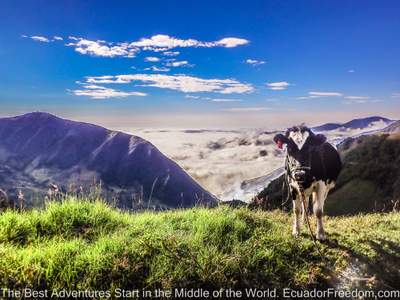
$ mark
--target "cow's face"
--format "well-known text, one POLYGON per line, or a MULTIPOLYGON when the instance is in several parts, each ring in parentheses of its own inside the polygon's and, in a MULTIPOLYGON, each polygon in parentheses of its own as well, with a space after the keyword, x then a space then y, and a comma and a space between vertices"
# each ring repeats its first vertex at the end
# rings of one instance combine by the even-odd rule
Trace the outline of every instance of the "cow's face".
POLYGON ((288 153, 292 154, 298 151, 301 151, 305 144, 310 144, 314 143, 321 144, 326 141, 326 137, 322 135, 317 135, 313 134, 309 128, 305 126, 295 126, 286 130, 285 135, 281 134, 275 135, 274 140, 278 147, 282 149, 283 145, 285 144, 287 145, 288 153))
POLYGON ((301 126, 296 126, 287 130, 286 135, 286 136, 296 144, 298 149, 301 150, 307 141, 307 140, 311 134, 309 129, 307 127, 301 126))

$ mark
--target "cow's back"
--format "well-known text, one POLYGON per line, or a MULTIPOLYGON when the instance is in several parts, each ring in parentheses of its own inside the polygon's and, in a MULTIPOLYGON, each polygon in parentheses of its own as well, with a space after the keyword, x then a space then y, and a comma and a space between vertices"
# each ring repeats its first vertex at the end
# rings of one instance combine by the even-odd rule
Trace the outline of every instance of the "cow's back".
POLYGON ((315 179, 320 180, 329 181, 328 182, 336 181, 339 175, 342 168, 341 158, 337 150, 329 143, 326 142, 313 149, 312 154, 312 159, 311 170, 315 179))

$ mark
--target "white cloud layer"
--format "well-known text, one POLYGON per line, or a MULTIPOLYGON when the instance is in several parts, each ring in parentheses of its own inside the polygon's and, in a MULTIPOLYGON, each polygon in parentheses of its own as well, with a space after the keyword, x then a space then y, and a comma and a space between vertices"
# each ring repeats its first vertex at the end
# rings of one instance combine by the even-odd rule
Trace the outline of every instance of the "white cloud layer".
POLYGON ((229 94, 236 93, 240 94, 253 92, 254 88, 251 84, 242 83, 234 79, 204 79, 192 76, 184 75, 147 74, 130 74, 126 75, 106 76, 90 77, 86 77, 86 82, 92 84, 114 84, 112 83, 127 84, 133 82, 142 82, 141 86, 153 87, 176 90, 186 93, 207 92, 212 92, 224 94, 229 94))

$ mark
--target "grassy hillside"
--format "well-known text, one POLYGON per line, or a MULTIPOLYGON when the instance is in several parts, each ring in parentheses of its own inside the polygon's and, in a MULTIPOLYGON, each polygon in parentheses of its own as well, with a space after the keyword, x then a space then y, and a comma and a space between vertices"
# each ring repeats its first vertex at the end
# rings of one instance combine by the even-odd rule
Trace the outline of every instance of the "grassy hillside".
POLYGON ((278 288, 289 287, 296 288, 338 286, 345 284, 364 285, 365 281, 351 281, 348 276, 375 277, 366 283, 377 287, 384 286, 399 288, 400 242, 400 213, 366 215, 343 218, 326 218, 326 227, 331 242, 319 245, 327 260, 322 260, 315 249, 304 226, 302 238, 296 239, 291 237, 291 216, 279 211, 252 211, 245 208, 237 209, 222 207, 211 209, 199 208, 162 212, 145 212, 131 214, 116 210, 100 202, 89 202, 70 198, 61 203, 51 203, 46 209, 20 212, 10 210, 0 214, 0 288, 20 288, 29 287, 53 289, 114 289, 118 287, 127 289, 144 288, 149 290, 157 288, 200 287, 209 289, 254 287, 263 288, 278 288))
POLYGON ((360 212, 383 211, 393 210, 393 207, 400 208, 400 139, 396 138, 392 135, 380 135, 378 136, 363 136, 357 139, 349 139, 342 144, 339 148, 343 158, 344 166, 337 183, 335 190, 329 195, 325 208, 333 214, 352 214, 360 212))

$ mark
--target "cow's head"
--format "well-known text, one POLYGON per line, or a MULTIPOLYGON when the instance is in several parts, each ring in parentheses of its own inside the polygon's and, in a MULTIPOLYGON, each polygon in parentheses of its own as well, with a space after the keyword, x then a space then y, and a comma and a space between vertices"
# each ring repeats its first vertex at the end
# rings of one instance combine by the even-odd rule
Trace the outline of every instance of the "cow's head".
POLYGON ((306 143, 308 139, 314 135, 310 129, 308 127, 304 126, 293 126, 287 130, 285 134, 288 139, 294 142, 299 150, 301 150, 306 143))
POLYGON ((286 144, 290 152, 301 150, 306 144, 315 145, 321 144, 326 141, 326 137, 323 135, 316 135, 306 126, 301 125, 299 126, 294 126, 288 129, 287 130, 284 135, 280 134, 275 135, 274 140, 278 147, 282 149, 283 145, 286 144))
POLYGON ((278 147, 281 149, 285 143, 289 152, 301 151, 306 144, 316 146, 320 145, 326 142, 326 136, 322 134, 315 134, 307 127, 303 125, 298 126, 294 126, 286 130, 285 134, 279 134, 275 135, 274 140, 278 147))

